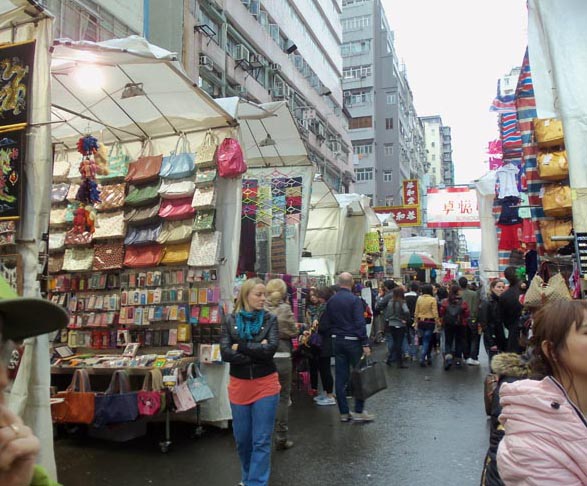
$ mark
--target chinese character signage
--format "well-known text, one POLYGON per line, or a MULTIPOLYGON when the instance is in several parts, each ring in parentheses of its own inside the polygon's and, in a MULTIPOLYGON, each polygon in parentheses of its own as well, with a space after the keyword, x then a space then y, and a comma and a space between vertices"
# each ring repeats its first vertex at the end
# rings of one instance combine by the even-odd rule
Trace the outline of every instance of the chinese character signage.
POLYGON ((419 188, 417 179, 409 179, 407 180, 403 180, 402 186, 403 202, 405 206, 420 205, 420 199, 419 188))
POLYGON ((480 227, 480 221, 476 191, 467 187, 451 187, 446 189, 428 189, 427 212, 427 228, 480 227))
POLYGON ((32 76, 34 57, 35 41, 22 43, 10 44, 0 47, 0 124, 4 129, 21 125, 26 123, 28 114, 30 93, 30 83, 32 76))
POLYGON ((25 138, 25 129, 5 132, 0 133, 0 220, 20 219, 20 205, 22 181, 22 171, 24 156, 24 151, 23 147, 25 138))
POLYGON ((391 214, 394 220, 399 227, 406 227, 421 226, 420 206, 382 206, 373 208, 376 213, 391 214))

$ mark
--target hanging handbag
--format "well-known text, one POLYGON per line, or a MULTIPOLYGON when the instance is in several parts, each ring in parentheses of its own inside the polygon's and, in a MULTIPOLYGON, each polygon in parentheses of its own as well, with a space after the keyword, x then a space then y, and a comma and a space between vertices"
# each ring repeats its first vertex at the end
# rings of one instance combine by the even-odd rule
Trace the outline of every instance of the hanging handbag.
POLYGON ((50 226, 60 226, 66 224, 66 218, 65 220, 66 212, 66 208, 53 208, 50 212, 50 226))
POLYGON ((173 398, 176 408, 177 412, 182 412, 190 410, 196 407, 196 403, 190 390, 188 386, 187 382, 183 381, 182 373, 176 369, 177 376, 177 380, 176 384, 173 389, 173 398))
POLYGON ((215 216, 216 212, 213 208, 209 210, 197 210, 195 218, 193 224, 193 230, 202 232, 215 230, 215 216))
POLYGON ((113 374, 108 388, 105 393, 96 395, 95 402, 95 411, 94 424, 99 427, 111 424, 130 422, 134 421, 138 416, 138 410, 137 393, 130 390, 130 384, 128 374, 125 370, 116 370, 113 374))
POLYGON ((107 211, 121 208, 125 205, 126 183, 121 183, 119 184, 115 184, 99 186, 100 194, 100 202, 93 206, 99 211, 107 211))
POLYGON ((94 256, 94 248, 74 247, 76 248, 66 248, 64 255, 63 270, 72 272, 79 271, 89 271, 92 267, 94 256))
POLYGON ((128 225, 140 225, 159 220, 159 213, 161 201, 160 200, 151 206, 131 208, 125 211, 124 218, 128 225))
POLYGON ((524 298, 524 306, 532 308, 540 307, 547 303, 555 301, 568 301, 573 299, 562 275, 558 273, 549 278, 548 266, 545 261, 541 267, 539 273, 536 274, 532 280, 524 298))
POLYGON ((547 253, 555 252, 559 248, 564 246, 568 243, 564 241, 552 241, 550 236, 567 236, 571 233, 572 227, 572 222, 569 220, 560 220, 540 220, 539 222, 540 230, 542 235, 544 248, 547 253))
POLYGON ((61 271, 63 267, 64 257, 64 253, 49 255, 47 269, 48 273, 51 274, 57 273, 61 271))
POLYGON ((95 243, 94 250, 93 270, 98 271, 120 269, 123 267, 124 255, 124 249, 122 241, 107 243, 95 243))
POLYGON ((556 118, 548 118, 546 119, 534 119, 534 132, 536 143, 541 147, 549 147, 558 146, 564 144, 564 135, 562 121, 556 118))
POLYGON ((214 267, 218 262, 220 250, 221 232, 216 231, 214 232, 201 233, 197 232, 193 234, 188 261, 188 265, 196 267, 214 267))
POLYGON ((160 195, 163 199, 175 199, 189 197, 193 196, 195 189, 195 184, 193 180, 164 180, 161 185, 158 191, 160 195))
POLYGON ((90 424, 94 421, 95 409, 95 395, 91 390, 89 376, 87 370, 79 369, 74 371, 71 383, 65 391, 57 393, 56 398, 63 399, 63 402, 55 404, 51 406, 51 411, 53 422, 58 423, 67 423, 90 424))
POLYGON ((176 221, 172 220, 166 220, 158 237, 157 242, 162 244, 167 243, 177 243, 191 241, 192 233, 192 222, 190 218, 189 220, 176 221))
POLYGON ((95 225, 94 240, 116 238, 123 238, 126 234, 126 224, 124 220, 124 211, 115 211, 117 212, 103 213, 98 213, 96 219, 95 225))
POLYGON ((188 366, 187 375, 187 383, 191 393, 196 403, 199 403, 214 398, 214 395, 208 384, 206 377, 202 373, 199 365, 192 363, 188 366))
POLYGON ((137 397, 139 414, 142 416, 154 416, 164 411, 165 407, 165 399, 166 395, 163 389, 163 380, 161 372, 158 368, 154 368, 146 374, 143 383, 142 389, 138 392, 137 397))
POLYGON ((81 232, 77 232, 73 228, 65 233, 65 246, 87 246, 92 244, 93 238, 93 234, 88 231, 81 232))
POLYGON ((128 166, 130 161, 130 157, 123 148, 120 142, 114 142, 110 148, 107 159, 108 174, 98 175, 97 178, 100 181, 113 180, 113 179, 124 178, 128 172, 128 166))
POLYGON ((70 164, 67 158, 67 153, 63 147, 63 148, 55 153, 55 159, 53 165, 53 169, 52 173, 53 177, 53 182, 63 182, 67 181, 70 170, 70 164))
POLYGON ((128 246, 125 250, 124 266, 130 268, 137 268, 158 266, 160 263, 163 256, 163 250, 161 245, 155 244, 151 245, 128 246))
POLYGON ((202 144, 198 147, 195 162, 198 169, 204 167, 208 167, 216 165, 215 155, 218 145, 218 139, 212 130, 208 130, 205 135, 202 144))
POLYGON ((159 216, 166 219, 179 220, 190 218, 195 214, 195 210, 192 206, 190 196, 189 198, 162 200, 159 212, 159 216))
POLYGON ((190 242, 184 243, 165 245, 163 249, 163 257, 161 261, 161 265, 183 265, 187 263, 189 257, 190 249, 190 242))
POLYGON ((385 373, 382 363, 373 361, 369 357, 362 356, 358 364, 353 369, 351 373, 351 383, 353 398, 360 400, 365 400, 372 396, 378 392, 387 388, 385 373))
POLYGON ((126 206, 144 206, 151 205, 157 202, 160 197, 158 193, 160 185, 159 180, 156 183, 144 186, 131 186, 125 201, 126 206))
POLYGON ((195 170, 195 154, 191 153, 188 141, 186 135, 182 133, 179 137, 174 151, 168 156, 163 158, 160 173, 159 175, 164 178, 173 179, 180 179, 192 176, 195 170), (182 143, 181 152, 178 152, 180 143, 182 143))
POLYGON ((218 148, 216 157, 219 176, 225 178, 234 178, 238 177, 247 171, 247 167, 241 147, 238 141, 234 138, 227 137, 222 142, 218 148))
POLYGON ((159 178, 163 156, 161 155, 151 155, 152 149, 152 144, 150 140, 147 140, 143 145, 141 152, 137 160, 128 164, 128 172, 125 178, 125 181, 133 184, 144 184, 155 181, 159 178))
POLYGON ((202 169, 197 171, 196 176, 195 182, 196 186, 204 186, 213 184, 215 182, 217 174, 217 169, 202 169))
POLYGON ((137 226, 129 227, 128 232, 124 240, 124 245, 142 245, 156 242, 160 234, 163 224, 161 221, 143 226, 137 226))
POLYGON ((200 187, 196 188, 193 197, 191 206, 197 209, 210 209, 215 207, 216 201, 216 188, 212 185, 213 186, 200 187))
POLYGON ((52 184, 51 199, 51 203, 59 203, 64 202, 67 196, 69 190, 70 184, 66 182, 56 183, 52 184))
POLYGON ((70 183, 69 186, 68 192, 66 197, 67 201, 71 202, 72 203, 77 203, 77 195, 79 191, 80 187, 80 184, 74 183, 70 183))
POLYGON ((571 190, 569 186, 557 184, 551 184, 546 186, 545 185, 544 194, 542 200, 542 204, 545 215, 551 217, 566 217, 572 215, 572 205, 571 190))
POLYGON ((51 232, 49 235, 48 248, 49 252, 63 252, 65 245, 65 236, 66 236, 65 232, 51 232))
POLYGON ((540 180, 558 181, 566 179, 569 176, 568 163, 566 151, 547 152, 539 152, 537 156, 537 166, 540 180))

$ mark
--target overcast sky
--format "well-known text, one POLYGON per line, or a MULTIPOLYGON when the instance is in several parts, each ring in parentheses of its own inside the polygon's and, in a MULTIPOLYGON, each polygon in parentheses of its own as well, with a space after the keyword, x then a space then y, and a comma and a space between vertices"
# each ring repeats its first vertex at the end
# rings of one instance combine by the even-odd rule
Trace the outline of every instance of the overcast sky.
MULTIPOLYGON (((456 183, 469 183, 488 171, 485 151, 488 141, 498 137, 496 114, 488 111, 496 92, 497 79, 521 64, 527 43, 527 10, 525 0, 494 0, 490 1, 450 0, 382 0, 391 27, 395 34, 395 43, 399 59, 405 63, 409 83, 413 93, 415 106, 419 116, 440 115, 444 124, 452 128, 453 157, 456 183)), ((470 249, 478 247, 478 237, 475 231, 466 231, 470 249)))

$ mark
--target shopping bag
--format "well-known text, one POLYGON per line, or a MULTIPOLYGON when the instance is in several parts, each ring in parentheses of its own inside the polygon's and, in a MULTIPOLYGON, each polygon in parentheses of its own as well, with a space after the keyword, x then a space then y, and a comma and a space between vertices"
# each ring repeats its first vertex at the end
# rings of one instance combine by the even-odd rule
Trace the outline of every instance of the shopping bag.
POLYGON ((221 143, 217 150, 217 164, 219 176, 225 178, 236 178, 247 171, 247 167, 241 147, 239 143, 236 139, 227 137, 221 143))
POLYGON ((549 147, 562 145, 564 142, 564 135, 562 121, 556 118, 548 118, 546 119, 534 119, 534 133, 537 144, 541 147, 549 147))
POLYGON ((193 363, 191 363, 188 368, 187 373, 187 383, 190 391, 196 403, 199 403, 214 398, 214 394, 210 388, 205 377, 198 366, 193 363))
POLYGON ((51 412, 54 423, 68 423, 89 424, 93 422, 95 411, 95 394, 91 391, 89 378, 87 370, 78 369, 74 372, 71 383, 65 392, 57 392, 56 398, 60 398, 64 400, 62 403, 58 403, 51 406, 51 412))
POLYGON ((173 389, 173 400, 177 411, 180 412, 187 411, 191 409, 196 407, 196 403, 188 385, 187 381, 183 381, 182 374, 176 370, 177 376, 177 380, 176 384, 173 389))
POLYGON ((137 397, 139 413, 142 416, 152 416, 162 412, 165 408, 165 393, 163 390, 163 380, 161 371, 157 368, 151 370, 144 378, 142 389, 138 392, 137 397))
POLYGON ((545 152, 539 152, 537 156, 537 166, 540 180, 558 181, 565 179, 569 176, 568 167, 568 163, 566 151, 545 152))
POLYGON ((127 422, 133 422, 138 416, 138 409, 137 392, 130 392, 130 385, 127 372, 123 370, 118 370, 114 372, 109 386, 105 393, 96 395, 94 424, 99 427, 111 424, 127 422))
POLYGON ((564 217, 572 215, 572 199, 570 186, 558 184, 549 184, 544 187, 544 194, 542 200, 542 204, 545 215, 552 217, 564 217))
POLYGON ((351 386, 354 399, 365 400, 380 391, 387 388, 385 373, 383 366, 380 362, 376 362, 365 356, 363 356, 359 362, 354 368, 351 373, 351 386))

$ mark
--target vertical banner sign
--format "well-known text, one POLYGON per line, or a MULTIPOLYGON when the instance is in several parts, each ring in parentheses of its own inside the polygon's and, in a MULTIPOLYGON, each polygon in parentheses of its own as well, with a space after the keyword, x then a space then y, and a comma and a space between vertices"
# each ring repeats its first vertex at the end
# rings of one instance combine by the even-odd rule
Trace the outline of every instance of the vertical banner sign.
POLYGON ((10 131, 0 133, 0 220, 15 220, 20 218, 20 204, 22 189, 22 178, 24 155, 25 129, 10 131))
POLYGON ((403 196, 403 204, 406 206, 420 205, 420 196, 418 183, 418 179, 409 179, 407 180, 403 180, 402 188, 403 196))
POLYGON ((35 47, 35 41, 6 45, 0 47, 0 129, 17 128, 27 123, 28 117, 30 90, 30 83, 32 78, 35 47))

